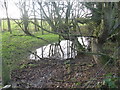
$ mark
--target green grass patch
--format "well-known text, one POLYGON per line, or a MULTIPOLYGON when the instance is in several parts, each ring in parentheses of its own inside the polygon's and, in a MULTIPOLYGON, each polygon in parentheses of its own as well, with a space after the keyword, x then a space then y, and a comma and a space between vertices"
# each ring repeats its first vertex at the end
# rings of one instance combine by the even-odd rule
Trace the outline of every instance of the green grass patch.
MULTIPOLYGON (((29 50, 32 51, 44 45, 47 45, 48 43, 49 42, 44 41, 40 39, 35 38, 30 36, 24 36, 24 33, 23 36, 18 36, 14 36, 15 34, 17 35, 17 31, 16 30, 13 34, 9 34, 9 32, 6 32, 2 33, 2 52, 3 68, 3 76, 4 84, 8 84, 6 83, 9 82, 10 79, 9 74, 10 76, 10 71, 15 69, 18 68, 18 63, 20 63, 22 61, 27 60, 28 56, 30 55, 29 50)), ((58 41, 58 37, 60 36, 53 34, 47 34, 43 35, 39 34, 42 32, 37 32, 33 35, 37 35, 37 36, 49 41, 50 44, 51 43, 56 42, 58 41)))
MULTIPOLYGON (((22 32, 21 28, 19 26, 15 21, 20 22, 19 23, 23 21, 19 20, 14 20, 16 21, 13 20, 11 19, 10 21, 11 29, 14 33, 15 31, 13 30, 20 30, 18 31, 22 32)), ((6 20, 2 20, 1 26, 3 30, 4 31, 8 31, 8 29, 7 20, 5 19, 6 20)), ((30 32, 34 32, 35 30, 35 25, 33 23, 29 22, 28 24, 28 28, 30 32)), ((46 22, 48 21, 42 20, 42 26, 43 28, 51 30, 49 24, 46 22)), ((37 20, 38 23, 36 24, 39 24, 41 27, 41 20, 37 20)), ((41 31, 40 27, 39 30, 41 31)), ((35 22, 32 20, 31 20, 31 21, 35 22)), ((22 24, 21 25, 22 27, 22 24)))

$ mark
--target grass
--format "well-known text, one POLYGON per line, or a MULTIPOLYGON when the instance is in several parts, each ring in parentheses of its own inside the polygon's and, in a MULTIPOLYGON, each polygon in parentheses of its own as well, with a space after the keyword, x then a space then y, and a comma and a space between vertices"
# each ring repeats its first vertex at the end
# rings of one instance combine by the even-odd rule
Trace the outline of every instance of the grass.
MULTIPOLYGON (((17 23, 13 20, 10 20, 11 28, 11 30, 20 30, 21 31, 19 26, 17 25, 19 24, 15 24, 17 23)), ((2 21, 1 25, 3 30, 6 31, 7 31, 8 27, 7 29, 7 20, 2 20, 2 21)), ((35 30, 34 31, 35 27, 34 24, 33 24, 29 22, 28 27, 29 27, 29 31, 34 32, 35 30)), ((42 23, 42 27, 44 27, 46 29, 50 28, 49 24, 47 23, 48 22, 43 20, 42 23)), ((38 24, 41 25, 41 20, 38 20, 38 24)), ((21 20, 16 20, 17 22, 21 22, 21 20)), ((33 21, 32 19, 31 21, 33 21)), ((22 25, 21 24, 21 26, 22 26, 22 25)), ((40 30, 41 30, 41 29, 40 28, 40 30)))
MULTIPOLYGON (((9 34, 9 32, 6 32, 2 33, 2 52, 3 68, 3 78, 4 82, 2 83, 7 84, 8 84, 8 83, 10 79, 9 74, 10 76, 10 71, 15 69, 19 67, 17 66, 19 62, 20 63, 22 61, 27 60, 27 59, 30 54, 28 51, 28 50, 32 51, 40 47, 41 46, 48 44, 49 43, 44 41, 40 39, 39 39, 29 36, 13 36, 15 35, 22 34, 18 32, 20 31, 13 31, 13 34, 9 34)), ((44 40, 49 40, 49 42, 54 43, 52 42, 57 42, 58 40, 58 35, 53 34, 49 34, 41 35, 41 32, 37 32, 33 34, 36 35, 40 37, 46 39, 44 40)))

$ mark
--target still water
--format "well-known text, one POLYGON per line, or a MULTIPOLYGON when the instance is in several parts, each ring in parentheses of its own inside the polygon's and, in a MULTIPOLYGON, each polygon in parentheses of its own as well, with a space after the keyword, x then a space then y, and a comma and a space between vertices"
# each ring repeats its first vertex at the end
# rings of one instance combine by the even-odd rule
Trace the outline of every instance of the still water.
MULTIPOLYGON (((77 56, 77 51, 75 50, 76 48, 72 41, 68 40, 63 40, 59 43, 57 43, 49 44, 45 46, 43 46, 35 50, 34 54, 31 54, 30 57, 31 60, 39 60, 41 58, 52 58, 64 60, 65 59, 71 58, 75 58, 76 54, 77 56)), ((84 48, 87 48, 89 44, 89 41, 87 37, 78 37, 78 40, 80 44, 84 46, 84 48)))

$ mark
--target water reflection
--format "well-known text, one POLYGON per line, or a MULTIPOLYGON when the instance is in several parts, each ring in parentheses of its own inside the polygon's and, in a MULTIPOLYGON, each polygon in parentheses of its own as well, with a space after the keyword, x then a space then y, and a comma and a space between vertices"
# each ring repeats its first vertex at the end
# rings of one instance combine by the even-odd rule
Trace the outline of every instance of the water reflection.
MULTIPOLYGON (((39 60, 41 58, 49 58, 62 59, 60 60, 71 58, 75 58, 76 54, 77 56, 77 51, 74 49, 76 49, 75 46, 72 41, 68 40, 63 40, 59 43, 57 43, 49 44, 45 46, 41 47, 37 49, 36 48, 36 52, 33 52, 35 53, 30 55, 30 59, 35 60, 39 60)), ((83 45, 86 49, 88 47, 89 43, 88 38, 86 37, 78 37, 78 40, 82 46, 83 45)))
POLYGON ((87 49, 90 43, 90 39, 87 37, 78 37, 78 40, 80 44, 84 46, 84 48, 86 48, 87 49))

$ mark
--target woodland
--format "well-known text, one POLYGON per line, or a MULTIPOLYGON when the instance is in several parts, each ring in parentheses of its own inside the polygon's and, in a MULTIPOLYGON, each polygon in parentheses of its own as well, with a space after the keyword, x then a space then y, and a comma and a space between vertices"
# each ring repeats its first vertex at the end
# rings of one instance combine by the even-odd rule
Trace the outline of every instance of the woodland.
POLYGON ((1 84, 0 87, 3 88, 7 85, 9 86, 6 88, 94 88, 105 89, 105 88, 109 89, 113 88, 120 89, 120 2, 81 2, 72 0, 68 2, 69 1, 56 1, 52 2, 48 1, 32 0, 18 0, 14 3, 20 12, 20 18, 11 18, 8 11, 9 7, 8 6, 9 0, 4 0, 1 4, 2 9, 6 12, 6 18, 1 18, 0 21, 0 35, 2 43, 2 47, 0 53, 2 57, 0 73, 1 84))

